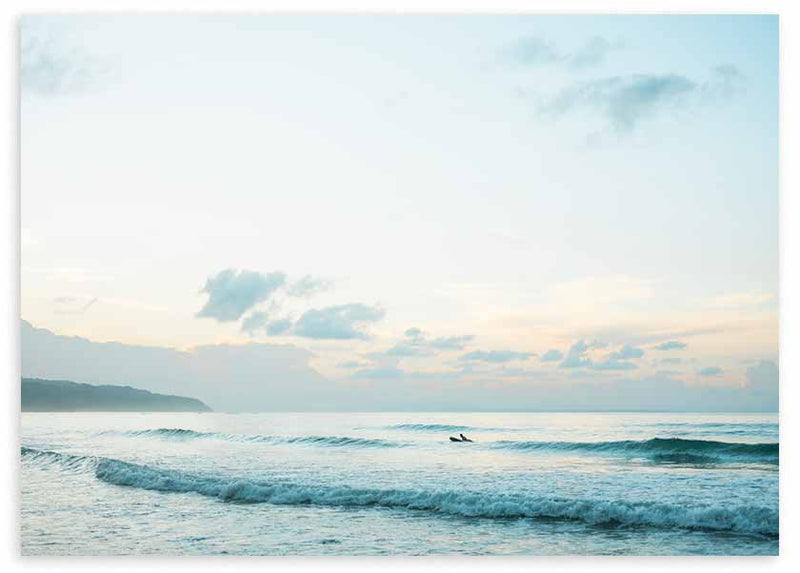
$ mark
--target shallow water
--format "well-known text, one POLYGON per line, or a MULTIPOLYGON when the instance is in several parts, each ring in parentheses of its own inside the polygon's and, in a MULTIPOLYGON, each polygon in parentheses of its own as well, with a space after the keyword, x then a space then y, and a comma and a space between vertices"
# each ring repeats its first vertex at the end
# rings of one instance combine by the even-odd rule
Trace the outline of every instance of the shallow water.
POLYGON ((189 554, 540 554, 778 554, 778 433, 777 414, 536 413, 272 413, 268 414, 114 413, 24 413, 21 428, 22 551, 24 555, 189 554), (448 437, 463 432, 475 443, 451 443, 448 437))

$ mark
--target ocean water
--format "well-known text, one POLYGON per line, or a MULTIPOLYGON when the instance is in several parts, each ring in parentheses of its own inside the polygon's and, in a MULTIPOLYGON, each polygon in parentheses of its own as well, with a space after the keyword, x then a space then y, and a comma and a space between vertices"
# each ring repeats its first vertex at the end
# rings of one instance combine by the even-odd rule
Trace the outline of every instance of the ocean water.
POLYGON ((187 555, 232 554, 264 555, 501 554, 682 554, 773 555, 778 553, 778 419, 772 414, 541 413, 271 413, 267 414, 169 413, 23 413, 21 424, 21 546, 23 555, 187 555), (475 443, 450 443, 449 436, 464 432, 475 443))

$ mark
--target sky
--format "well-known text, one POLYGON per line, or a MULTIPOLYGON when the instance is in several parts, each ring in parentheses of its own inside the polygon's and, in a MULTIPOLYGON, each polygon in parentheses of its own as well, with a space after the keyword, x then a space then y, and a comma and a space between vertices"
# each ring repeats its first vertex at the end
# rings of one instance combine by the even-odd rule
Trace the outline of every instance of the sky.
POLYGON ((21 265, 24 374, 146 386, 155 373, 174 366, 176 374, 149 388, 204 396, 220 409, 301 408, 310 397, 329 408, 592 409, 776 409, 778 386, 778 19, 773 16, 385 16, 349 15, 191 16, 24 16, 21 21, 21 265), (89 347, 104 355, 126 347, 125 359, 151 370, 94 367, 83 357, 89 347), (230 369, 211 375, 210 359, 230 369), (60 359, 43 350, 58 342, 60 359))

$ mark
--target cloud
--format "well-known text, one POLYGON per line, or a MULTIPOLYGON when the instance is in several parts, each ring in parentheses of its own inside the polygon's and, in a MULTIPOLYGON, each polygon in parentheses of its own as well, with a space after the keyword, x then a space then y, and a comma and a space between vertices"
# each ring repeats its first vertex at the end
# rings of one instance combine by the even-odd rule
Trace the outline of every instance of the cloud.
POLYGON ((356 361, 345 361, 337 364, 338 368, 348 369, 352 369, 361 368, 367 366, 367 363, 356 361))
POLYGON ((675 340, 672 340, 661 343, 654 347, 655 350, 664 351, 682 349, 686 348, 687 344, 683 342, 675 340))
POLYGON ((557 117, 583 109, 590 109, 598 112, 608 128, 618 134, 630 133, 644 120, 658 116, 666 111, 691 106, 699 106, 722 102, 738 94, 743 88, 745 78, 735 66, 726 65, 713 68, 709 80, 699 82, 678 74, 636 74, 593 79, 567 87, 550 99, 545 99, 538 110, 545 115, 557 117))
POLYGON ((621 47, 618 43, 614 44, 605 38, 598 36, 593 37, 583 44, 574 52, 570 53, 561 51, 539 36, 526 36, 518 40, 505 51, 506 56, 519 64, 532 67, 557 64, 566 66, 575 69, 585 69, 597 66, 603 63, 610 52, 621 47))
POLYGON ((76 315, 83 314, 90 308, 96 304, 99 300, 97 297, 91 298, 88 301, 82 298, 70 297, 56 297, 54 300, 57 306, 55 313, 63 315, 76 315))
POLYGON ((293 323, 291 319, 287 318, 279 319, 269 322, 265 327, 265 331, 267 335, 271 336, 275 336, 288 333, 291 331, 293 323))
POLYGON ((562 360, 564 356, 562 352, 556 349, 550 349, 541 356, 540 360, 543 362, 553 362, 562 360))
POLYGON ((253 312, 242 321, 242 326, 241 331, 249 333, 253 333, 264 328, 268 321, 268 314, 265 312, 253 312))
POLYGON ((429 343, 430 347, 440 350, 461 350, 470 342, 474 339, 474 335, 463 335, 459 336, 441 337, 431 340, 429 343))
POLYGON ((743 91, 746 82, 746 78, 736 66, 730 65, 721 65, 713 68, 711 80, 703 84, 702 88, 706 96, 712 99, 724 99, 732 97, 743 91))
POLYGON ((521 352, 509 350, 495 350, 485 351, 477 350, 465 354, 459 357, 459 361, 478 361, 494 363, 503 363, 518 360, 525 360, 535 355, 529 352, 521 352))
POLYGON ((377 322, 384 317, 385 311, 379 307, 369 306, 359 303, 348 304, 328 307, 321 309, 312 309, 305 312, 296 323, 293 330, 295 335, 314 339, 366 339, 367 335, 362 329, 366 324, 377 322))
POLYGON ((290 333, 293 323, 290 318, 283 318, 270 321, 268 313, 262 311, 258 311, 252 313, 242 321, 242 331, 250 334, 251 336, 259 333, 263 333, 269 336, 274 336, 290 333))
POLYGON ((624 361, 628 358, 637 358, 644 354, 642 350, 625 345, 622 350, 610 354, 608 360, 601 362, 595 362, 586 354, 590 349, 604 348, 606 344, 599 341, 593 341, 588 343, 583 340, 579 340, 570 347, 565 358, 559 365, 561 368, 576 369, 580 368, 601 371, 633 370, 639 367, 635 364, 624 361))
POLYGON ((640 358, 644 355, 644 350, 632 346, 626 343, 619 351, 613 352, 609 355, 609 360, 613 361, 618 360, 627 360, 631 359, 640 358))
POLYGON ((413 327, 406 330, 404 333, 405 340, 402 340, 384 352, 373 353, 373 357, 378 358, 382 356, 400 357, 404 357, 424 355, 430 355, 431 351, 427 347, 426 334, 420 328, 413 327))
POLYGON ((405 340, 402 340, 389 349, 382 353, 375 353, 375 357, 381 355, 398 357, 421 356, 432 355, 436 353, 435 351, 443 351, 462 350, 468 343, 474 339, 474 335, 463 335, 440 337, 429 339, 426 333, 418 328, 414 327, 408 329, 404 332, 405 340))
POLYGON ((287 289, 287 295, 295 297, 306 298, 330 289, 333 283, 331 280, 323 278, 307 275, 290 284, 287 289))
POLYGON ((391 364, 371 368, 355 361, 342 367, 362 369, 357 384, 351 377, 338 383, 327 380, 309 366, 312 353, 294 346, 256 343, 233 345, 207 345, 184 351, 167 348, 96 342, 73 336, 60 336, 22 321, 20 335, 22 376, 69 380, 98 384, 130 385, 152 391, 197 397, 219 411, 295 411, 318 410, 360 411, 592 411, 615 410, 703 411, 778 411, 778 369, 774 362, 762 361, 747 369, 748 385, 723 387, 695 384, 663 374, 636 378, 610 377, 568 380, 561 376, 540 378, 541 374, 512 370, 473 372, 465 382, 462 371, 406 372, 391 364), (503 375, 520 373, 521 379, 507 380, 503 375), (393 383, 400 378, 414 381, 410 384, 393 383))
POLYGON ((564 56, 557 51, 553 46, 541 38, 534 36, 520 38, 514 45, 507 49, 507 53, 516 61, 524 65, 533 66, 558 62, 563 61, 564 56))
POLYGON ((226 269, 211 277, 207 281, 201 292, 209 295, 208 301, 196 316, 212 318, 220 322, 228 322, 238 320, 243 314, 254 306, 268 299, 270 295, 285 284, 286 280, 285 274, 280 272, 264 273, 245 270, 238 272, 232 269, 226 269))
POLYGON ((701 376, 709 377, 722 375, 723 371, 720 367, 712 366, 714 367, 705 367, 698 371, 698 374, 701 376))
POLYGON ((569 58, 569 64, 575 68, 587 68, 599 65, 603 62, 611 51, 618 47, 605 38, 597 36, 591 39, 569 58))
POLYGON ((359 370, 354 373, 351 378, 356 379, 371 379, 375 380, 396 379, 403 377, 406 373, 402 370, 394 366, 389 366, 387 367, 383 367, 359 370))
POLYGON ((686 95, 697 89, 697 84, 686 77, 674 74, 655 75, 645 74, 629 75, 590 80, 562 90, 558 95, 541 106, 540 111, 547 115, 560 116, 582 108, 588 108, 598 110, 606 123, 617 133, 627 133, 632 131, 641 120, 655 116, 664 109, 678 105, 686 95))
POLYGON ((47 96, 52 96, 83 91, 92 86, 105 72, 98 62, 82 50, 35 23, 35 19, 29 16, 22 19, 20 35, 20 86, 22 91, 47 96))
POLYGON ((400 342, 382 353, 375 353, 374 356, 377 357, 381 355, 399 357, 405 357, 427 355, 433 354, 430 350, 424 346, 415 344, 410 342, 400 342))
POLYGON ((586 367, 591 365, 591 360, 585 357, 585 352, 593 346, 582 340, 580 340, 570 346, 564 359, 559 366, 563 368, 577 368, 586 367))
POLYGON ((635 364, 627 361, 607 360, 609 361, 595 363, 591 362, 588 367, 592 370, 601 371, 612 371, 633 370, 639 367, 635 364))

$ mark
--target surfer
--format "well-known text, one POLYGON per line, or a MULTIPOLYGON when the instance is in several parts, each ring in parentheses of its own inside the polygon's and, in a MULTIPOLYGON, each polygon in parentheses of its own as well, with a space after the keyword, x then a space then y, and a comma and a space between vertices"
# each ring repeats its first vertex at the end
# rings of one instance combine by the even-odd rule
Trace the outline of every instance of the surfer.
POLYGON ((472 440, 467 438, 463 433, 460 433, 459 436, 460 437, 462 442, 472 442, 472 440))

